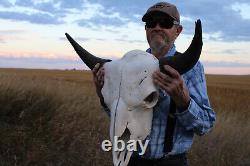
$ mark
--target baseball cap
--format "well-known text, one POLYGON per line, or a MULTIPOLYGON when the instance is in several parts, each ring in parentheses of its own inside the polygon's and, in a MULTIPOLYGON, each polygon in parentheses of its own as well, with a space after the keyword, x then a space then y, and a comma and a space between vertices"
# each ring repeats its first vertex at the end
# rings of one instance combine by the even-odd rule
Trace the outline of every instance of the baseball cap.
POLYGON ((172 4, 167 2, 161 2, 157 3, 150 7, 147 11, 142 18, 142 21, 145 22, 151 18, 152 14, 156 13, 157 12, 165 14, 171 17, 179 23, 180 23, 180 16, 178 11, 175 5, 172 4))

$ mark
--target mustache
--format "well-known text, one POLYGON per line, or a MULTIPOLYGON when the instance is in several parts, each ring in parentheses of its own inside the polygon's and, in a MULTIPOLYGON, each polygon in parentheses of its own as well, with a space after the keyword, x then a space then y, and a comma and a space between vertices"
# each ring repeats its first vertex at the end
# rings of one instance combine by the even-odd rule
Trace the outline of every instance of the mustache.
POLYGON ((152 30, 151 33, 163 33, 163 31, 161 30, 152 30))
POLYGON ((156 35, 160 35, 161 37, 166 39, 167 37, 165 33, 163 31, 159 30, 154 30, 153 32, 152 30, 150 34, 151 38, 155 36, 156 35))

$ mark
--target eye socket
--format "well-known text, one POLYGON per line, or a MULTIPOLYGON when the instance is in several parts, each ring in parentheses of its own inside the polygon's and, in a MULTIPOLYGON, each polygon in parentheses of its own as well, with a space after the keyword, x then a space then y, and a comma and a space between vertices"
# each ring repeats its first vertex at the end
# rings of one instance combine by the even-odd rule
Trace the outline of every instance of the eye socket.
POLYGON ((154 97, 154 92, 153 92, 145 98, 144 101, 150 103, 153 101, 154 97))
POLYGON ((159 95, 157 91, 154 91, 150 93, 144 100, 145 104, 147 108, 151 108, 156 105, 157 101, 158 101, 158 97, 159 95))

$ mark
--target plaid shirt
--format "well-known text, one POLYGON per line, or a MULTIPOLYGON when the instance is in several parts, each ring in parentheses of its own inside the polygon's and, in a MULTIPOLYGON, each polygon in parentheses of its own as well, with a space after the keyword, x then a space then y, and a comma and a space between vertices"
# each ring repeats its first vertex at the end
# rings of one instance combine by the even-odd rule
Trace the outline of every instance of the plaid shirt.
MULTIPOLYGON (((185 82, 190 94, 191 100, 188 109, 184 111, 176 110, 176 115, 175 113, 177 119, 173 137, 173 150, 168 154, 180 154, 186 152, 190 149, 193 142, 193 138, 194 134, 200 135, 204 135, 206 133, 212 128, 215 121, 215 114, 210 105, 207 93, 206 81, 203 67, 201 63, 197 61, 197 63, 191 70, 181 76, 185 82)), ((154 107, 153 118, 151 133, 147 138, 149 140, 149 145, 143 157, 153 159, 161 158, 165 155, 163 151, 164 145, 165 135, 165 131, 167 124, 167 117, 169 110, 170 103, 170 99, 169 95, 162 90, 160 90, 160 94, 158 102, 156 106, 154 107)), ((174 45, 169 51, 166 56, 174 56, 176 50, 174 45)), ((149 48, 146 52, 150 52, 149 48)))
MULTIPOLYGON (((182 75, 190 94, 191 100, 188 109, 184 111, 176 110, 176 115, 175 113, 177 119, 174 131, 173 140, 173 150, 168 154, 180 154, 188 151, 191 147, 193 140, 194 134, 200 135, 204 135, 206 133, 212 128, 216 118, 215 113, 212 109, 209 102, 207 91, 205 76, 203 67, 201 63, 197 61, 197 63, 191 70, 186 73, 182 75)), ((146 139, 150 140, 146 151, 143 156, 144 158, 155 159, 163 157, 165 155, 163 151, 164 147, 165 133, 167 122, 167 116, 169 111, 170 101, 170 96, 161 89, 159 99, 157 104, 154 108, 152 126, 150 135, 146 139)), ((174 45, 165 56, 174 56, 176 50, 174 45)), ((109 109, 104 109, 109 115, 110 115, 109 109)), ((146 52, 150 52, 149 48, 146 52)))

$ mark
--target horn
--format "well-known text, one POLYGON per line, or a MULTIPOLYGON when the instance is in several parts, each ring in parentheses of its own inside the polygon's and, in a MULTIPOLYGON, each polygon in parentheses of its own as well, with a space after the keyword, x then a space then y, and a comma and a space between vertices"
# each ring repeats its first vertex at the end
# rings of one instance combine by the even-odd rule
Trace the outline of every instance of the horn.
POLYGON ((201 52, 203 43, 202 40, 202 27, 200 19, 198 19, 195 23, 195 33, 192 41, 188 49, 183 53, 176 52, 174 56, 166 57, 164 57, 159 60, 160 70, 165 73, 167 73, 166 72, 163 67, 163 65, 168 65, 172 67, 176 70, 181 74, 183 74, 192 69, 194 65, 198 62, 201 52))
POLYGON ((71 44, 76 52, 85 64, 92 70, 97 63, 101 63, 99 64, 102 65, 106 62, 112 61, 108 59, 103 59, 95 56, 90 53, 81 47, 68 33, 65 33, 66 36, 68 40, 71 44))

